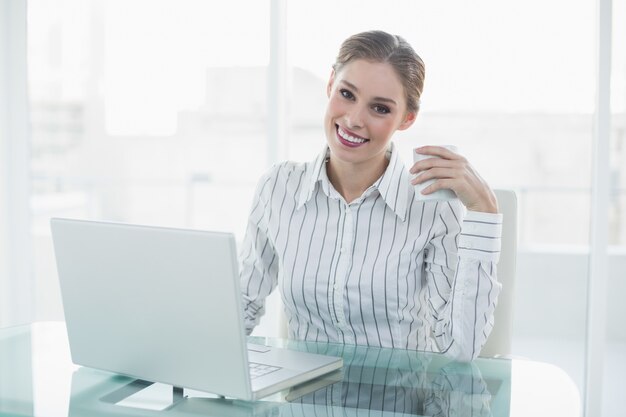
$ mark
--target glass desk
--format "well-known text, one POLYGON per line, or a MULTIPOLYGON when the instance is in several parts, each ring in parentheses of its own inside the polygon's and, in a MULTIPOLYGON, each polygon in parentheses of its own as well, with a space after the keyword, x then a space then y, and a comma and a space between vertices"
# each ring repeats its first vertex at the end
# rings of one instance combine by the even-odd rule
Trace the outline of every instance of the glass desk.
POLYGON ((194 391, 173 389, 161 384, 154 384, 143 390, 149 384, 119 375, 72 365, 64 324, 57 322, 43 322, 29 325, 0 329, 0 416, 84 417, 114 416, 213 416, 217 417, 274 416, 324 417, 329 416, 551 416, 579 416, 581 412, 579 392, 571 379, 561 370, 553 365, 520 359, 478 359, 468 364, 452 362, 441 355, 411 351, 300 342, 275 339, 251 338, 254 342, 340 356, 344 358, 344 369, 291 389, 281 392, 256 402, 232 400, 194 391))

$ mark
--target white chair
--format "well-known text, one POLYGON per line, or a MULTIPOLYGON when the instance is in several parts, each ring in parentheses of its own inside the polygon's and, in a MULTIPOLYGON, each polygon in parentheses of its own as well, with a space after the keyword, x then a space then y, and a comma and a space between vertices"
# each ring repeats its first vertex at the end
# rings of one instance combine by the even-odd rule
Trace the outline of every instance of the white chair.
POLYGON ((502 289, 499 295, 497 306, 494 313, 494 327, 479 355, 483 357, 506 356, 511 356, 511 348, 513 317, 514 288, 516 272, 517 238, 517 200, 515 192, 511 190, 494 189, 500 211, 503 215, 501 250, 500 258, 497 267, 497 274, 498 280, 502 285, 502 289))
MULTIPOLYGON (((494 192, 498 201, 500 211, 503 215, 501 253, 497 268, 498 281, 503 285, 494 314, 494 326, 480 354, 481 357, 510 356, 512 335, 514 286, 516 271, 517 239, 517 200, 515 191, 496 189, 494 192)), ((287 339, 287 321, 281 305, 279 312, 279 336, 287 339)))

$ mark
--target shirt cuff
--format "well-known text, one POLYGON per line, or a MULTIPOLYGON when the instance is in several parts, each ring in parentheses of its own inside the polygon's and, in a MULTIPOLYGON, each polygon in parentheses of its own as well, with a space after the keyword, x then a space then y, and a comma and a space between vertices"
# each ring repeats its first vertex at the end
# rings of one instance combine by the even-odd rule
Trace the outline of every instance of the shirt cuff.
POLYGON ((502 221, 503 214, 499 213, 486 213, 482 212, 468 211, 464 219, 458 243, 458 253, 459 257, 463 257, 495 262, 499 259, 501 243, 502 221))

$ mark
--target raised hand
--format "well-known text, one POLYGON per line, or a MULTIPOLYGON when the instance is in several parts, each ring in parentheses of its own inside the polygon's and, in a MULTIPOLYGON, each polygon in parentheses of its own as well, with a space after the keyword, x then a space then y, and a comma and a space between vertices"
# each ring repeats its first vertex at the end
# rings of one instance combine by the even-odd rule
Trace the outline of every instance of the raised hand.
POLYGON ((410 182, 414 185, 419 184, 431 179, 436 179, 434 183, 424 189, 422 193, 426 195, 441 189, 452 189, 468 210, 481 212, 494 213, 498 212, 497 200, 491 188, 465 158, 461 155, 443 147, 437 146, 426 146, 415 149, 415 153, 434 156, 436 158, 429 158, 416 162, 409 171, 417 176, 410 182))

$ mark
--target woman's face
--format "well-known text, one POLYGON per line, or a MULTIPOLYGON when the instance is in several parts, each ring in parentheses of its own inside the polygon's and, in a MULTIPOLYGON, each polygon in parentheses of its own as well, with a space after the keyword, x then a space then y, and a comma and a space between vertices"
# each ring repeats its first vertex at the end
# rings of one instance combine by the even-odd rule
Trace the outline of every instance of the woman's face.
POLYGON ((383 158, 394 131, 408 128, 415 119, 416 113, 407 113, 406 101, 403 86, 393 67, 387 63, 372 62, 360 59, 352 61, 345 65, 337 72, 332 72, 327 88, 329 100, 325 116, 325 127, 327 140, 331 151, 331 159, 335 158, 347 163, 358 164, 378 161, 383 158))

